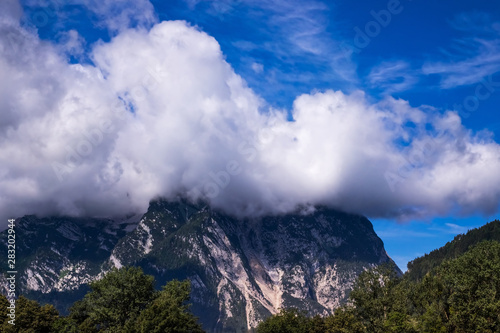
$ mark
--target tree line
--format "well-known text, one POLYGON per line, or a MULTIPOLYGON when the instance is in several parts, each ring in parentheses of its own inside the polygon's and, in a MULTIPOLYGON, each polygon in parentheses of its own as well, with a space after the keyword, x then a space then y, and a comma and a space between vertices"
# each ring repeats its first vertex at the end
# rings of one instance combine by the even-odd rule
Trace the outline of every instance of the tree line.
MULTIPOLYGON (((259 333, 354 333, 403 332, 407 333, 460 332, 500 332, 500 242, 490 240, 469 246, 465 252, 450 259, 444 259, 437 265, 417 279, 409 274, 398 276, 394 267, 382 265, 360 274, 350 295, 348 303, 335 310, 334 314, 325 317, 313 316, 293 308, 285 309, 261 322, 254 331, 259 333)), ((196 317, 190 311, 188 303, 190 292, 190 281, 170 281, 159 292, 154 289, 154 277, 143 273, 142 269, 135 266, 111 270, 102 279, 89 283, 90 290, 83 298, 72 305, 68 316, 61 316, 53 305, 41 305, 20 295, 16 303, 16 326, 8 324, 7 308, 9 303, 5 296, 0 296, 0 328, 0 332, 28 332, 32 333, 57 332, 81 332, 85 333, 104 332, 140 332, 195 333, 204 332, 196 317)))
POLYGON ((144 274, 141 268, 135 267, 125 267, 120 269, 115 268, 106 274, 102 279, 94 281, 89 284, 90 290, 83 299, 74 303, 70 309, 68 316, 60 316, 54 306, 47 304, 42 306, 37 302, 21 296, 16 300, 16 317, 15 326, 8 323, 7 309, 8 301, 4 295, 0 296, 0 315, 2 319, 7 318, 0 326, 0 332, 45 333, 94 333, 98 332, 143 333, 204 333, 196 318, 189 310, 188 302, 191 289, 189 281, 170 281, 160 291, 156 291, 154 287, 155 281, 153 276, 144 274))

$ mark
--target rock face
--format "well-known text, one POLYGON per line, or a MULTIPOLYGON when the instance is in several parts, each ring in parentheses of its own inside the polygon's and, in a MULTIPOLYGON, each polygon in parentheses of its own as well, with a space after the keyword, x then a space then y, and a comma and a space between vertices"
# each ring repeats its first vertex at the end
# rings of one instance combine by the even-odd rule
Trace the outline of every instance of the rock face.
POLYGON ((18 241, 18 258, 22 261, 18 265, 21 292, 43 301, 50 301, 62 308, 67 305, 56 301, 64 297, 69 305, 86 290, 77 287, 99 277, 113 266, 140 265, 147 273, 155 276, 159 286, 172 279, 190 279, 192 283, 192 309, 208 332, 245 332, 264 318, 284 307, 294 306, 314 314, 327 314, 345 302, 357 275, 364 269, 380 263, 391 261, 370 222, 365 217, 342 213, 326 208, 318 208, 310 214, 295 214, 254 219, 238 220, 202 206, 196 206, 183 201, 176 202, 154 201, 137 225, 133 219, 119 223, 110 220, 88 219, 39 219, 25 217, 15 222, 18 241))
MULTIPOLYGON (((39 301, 52 303, 65 313, 68 306, 84 295, 87 290, 84 285, 94 279, 101 276, 103 271, 103 263, 108 261, 117 241, 136 228, 140 216, 122 221, 115 221, 107 219, 85 218, 44 218, 40 219, 33 216, 26 216, 15 221, 16 246, 17 294, 22 294, 39 301)), ((0 242, 0 253, 5 254, 2 258, 7 258, 7 241, 0 242)), ((5 294, 6 282, 4 276, 0 274, 0 290, 5 294)), ((7 240, 6 232, 3 231, 0 238, 7 240)))

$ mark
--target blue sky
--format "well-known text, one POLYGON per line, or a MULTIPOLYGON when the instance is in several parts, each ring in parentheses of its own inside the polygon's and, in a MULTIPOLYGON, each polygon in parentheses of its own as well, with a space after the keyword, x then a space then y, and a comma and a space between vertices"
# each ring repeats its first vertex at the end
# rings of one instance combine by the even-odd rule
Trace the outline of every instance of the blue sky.
MULTIPOLYGON (((115 37, 126 34, 127 29, 148 31, 162 21, 184 20, 189 26, 214 38, 220 47, 223 58, 260 100, 259 112, 270 113, 274 110, 286 114, 286 121, 300 123, 299 119, 310 119, 314 112, 305 117, 296 98, 304 94, 315 96, 326 91, 339 91, 346 96, 363 92, 364 103, 381 109, 392 108, 400 99, 422 112, 411 119, 434 118, 442 120, 427 120, 421 129, 412 132, 412 124, 402 124, 411 137, 402 136, 394 147, 404 154, 425 136, 433 140, 419 155, 426 156, 425 149, 431 150, 433 157, 417 163, 407 163, 411 177, 396 171, 397 183, 403 182, 404 199, 399 202, 398 195, 382 194, 371 190, 381 185, 374 181, 368 195, 348 189, 331 193, 317 185, 309 191, 312 203, 324 203, 368 215, 374 222, 375 229, 383 240, 389 253, 403 270, 407 261, 443 245, 457 234, 498 217, 499 202, 496 193, 476 193, 483 183, 468 187, 464 194, 436 196, 436 205, 423 199, 410 200, 411 191, 417 189, 425 191, 413 171, 439 166, 438 160, 451 160, 447 145, 459 141, 459 137, 489 151, 484 155, 493 160, 500 158, 496 144, 500 142, 500 7, 494 0, 461 1, 451 0, 427 2, 415 0, 363 1, 285 1, 243 0, 239 1, 169 0, 106 1, 76 0, 68 1, 22 0, 21 27, 43 41, 56 45, 68 65, 80 64, 86 68, 97 67, 105 74, 102 58, 111 59, 106 48, 115 37), (460 136, 446 136, 443 144, 435 132, 437 122, 453 122, 443 118, 449 110, 456 113, 461 121, 460 136), (487 202, 485 209, 475 207, 479 202, 487 202), (348 203, 357 200, 369 203, 365 205, 348 203)), ((460 183, 476 177, 478 168, 460 170, 457 156, 454 168, 448 167, 449 173, 457 176, 449 193, 461 188, 460 183)), ((360 170, 362 177, 344 175, 349 187, 358 187, 357 180, 375 179, 360 170)), ((235 191, 257 177, 259 169, 248 179, 241 177, 227 188, 235 191)), ((481 167, 494 177, 498 172, 496 164, 487 163, 481 167)), ((366 159, 352 159, 356 169, 365 170, 379 164, 360 166, 366 159)), ((280 188, 268 198, 278 198, 289 189, 280 188)), ((291 204, 309 202, 298 193, 291 204)), ((141 110, 140 103, 130 102, 131 110, 141 110)), ((71 202, 72 211, 82 211, 77 203, 71 202)), ((331 139, 319 137, 316 147, 331 139)), ((262 184, 272 184, 276 178, 263 180, 262 184)), ((304 97, 301 102, 310 105, 315 104, 304 97)), ((484 183, 496 187, 496 179, 484 183)), ((437 169, 427 174, 432 180, 437 169)), ((53 190, 58 195, 65 190, 58 188, 53 190)), ((331 182, 343 188, 342 181, 331 182)), ((287 211, 287 205, 283 203, 281 211, 287 211)), ((273 158, 262 158, 266 164, 273 158)), ((306 180, 297 184, 306 187, 306 180)), ((347 103, 356 103, 347 97, 347 103)))
POLYGON ((376 219, 372 221, 375 231, 384 242, 385 248, 387 252, 400 268, 405 272, 407 263, 416 258, 424 255, 454 239, 456 235, 465 233, 469 230, 479 227, 490 221, 494 220, 494 217, 472 216, 473 217, 461 218, 453 217, 435 218, 431 220, 417 220, 409 221, 403 224, 396 224, 391 220, 376 219))

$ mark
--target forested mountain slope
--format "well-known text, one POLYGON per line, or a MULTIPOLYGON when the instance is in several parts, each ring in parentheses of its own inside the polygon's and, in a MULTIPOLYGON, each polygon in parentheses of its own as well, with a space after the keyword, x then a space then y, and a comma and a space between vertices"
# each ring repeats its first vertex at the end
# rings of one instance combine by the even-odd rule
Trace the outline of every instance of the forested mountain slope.
POLYGON ((408 271, 406 274, 411 280, 420 280, 425 274, 441 264, 444 260, 456 258, 463 254, 474 245, 475 245, 485 240, 491 240, 500 241, 500 220, 496 220, 483 225, 485 226, 470 230, 467 233, 458 235, 452 241, 445 244, 444 246, 433 251, 408 263, 408 271))

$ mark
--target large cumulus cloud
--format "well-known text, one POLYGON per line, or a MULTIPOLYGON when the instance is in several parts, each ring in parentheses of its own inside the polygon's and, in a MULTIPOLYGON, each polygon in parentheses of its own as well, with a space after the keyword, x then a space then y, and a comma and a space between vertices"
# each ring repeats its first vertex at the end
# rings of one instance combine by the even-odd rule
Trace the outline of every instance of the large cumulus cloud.
POLYGON ((118 216, 133 211, 145 211, 150 200, 159 196, 172 198, 180 195, 209 201, 212 205, 239 216, 279 213, 320 204, 372 216, 400 217, 450 213, 495 212, 500 201, 500 147, 487 132, 474 134, 464 128, 455 112, 438 112, 429 106, 413 107, 407 102, 390 98, 374 103, 360 91, 347 95, 339 91, 316 92, 296 97, 292 112, 294 121, 286 120, 286 111, 272 109, 248 87, 225 60, 216 40, 185 22, 175 21, 158 23, 152 27, 121 30, 110 42, 95 44, 89 56, 93 64, 68 64, 63 48, 42 40, 19 25, 19 8, 10 0, 0 22, 0 113, 0 219, 28 214, 58 214, 104 216, 118 216))

